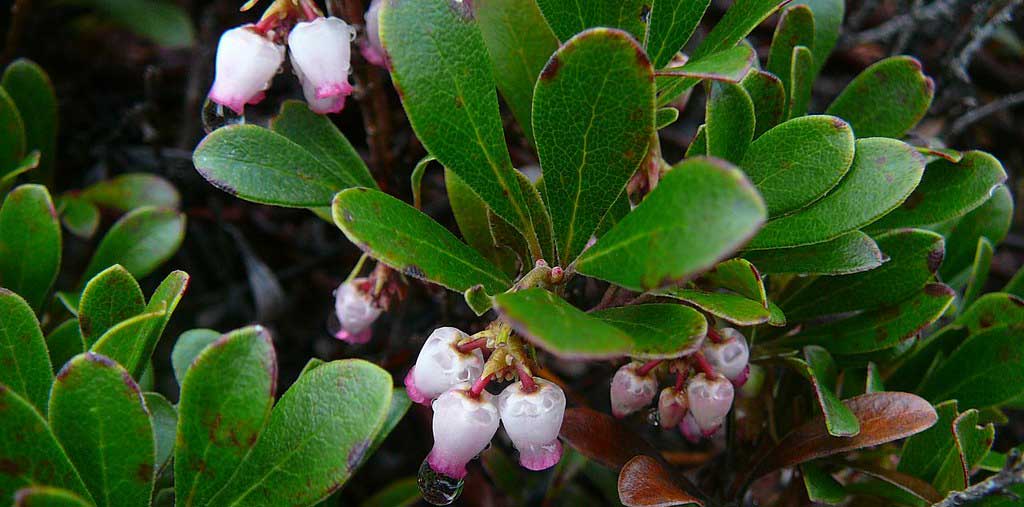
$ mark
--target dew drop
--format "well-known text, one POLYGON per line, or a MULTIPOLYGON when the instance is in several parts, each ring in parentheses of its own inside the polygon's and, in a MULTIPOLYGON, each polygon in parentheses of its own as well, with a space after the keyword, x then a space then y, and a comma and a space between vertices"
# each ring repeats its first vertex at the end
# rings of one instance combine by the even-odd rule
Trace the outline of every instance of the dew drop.
POLYGON ((660 427, 660 420, 659 411, 656 409, 651 409, 647 412, 646 419, 648 424, 654 427, 660 427))
POLYGON ((433 470, 426 459, 424 460, 419 470, 417 478, 418 486, 423 497, 429 504, 442 506, 452 504, 461 494, 464 484, 463 480, 453 478, 433 470))
POLYGON ((205 132, 208 134, 219 128, 231 125, 242 124, 246 123, 244 115, 239 115, 229 108, 214 102, 207 98, 203 106, 201 118, 205 132))

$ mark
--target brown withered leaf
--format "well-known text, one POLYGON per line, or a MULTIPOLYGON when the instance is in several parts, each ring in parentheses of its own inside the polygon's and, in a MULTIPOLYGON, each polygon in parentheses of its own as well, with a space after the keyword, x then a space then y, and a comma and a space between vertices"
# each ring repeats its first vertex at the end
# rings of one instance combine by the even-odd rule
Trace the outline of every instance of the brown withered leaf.
POLYGON ((618 491, 620 500, 626 507, 665 507, 685 505, 697 505, 703 507, 704 503, 689 494, 677 481, 673 473, 666 469, 662 462, 650 456, 640 455, 633 458, 626 463, 620 472, 618 480, 618 491))
POLYGON ((656 449, 631 430, 609 415, 584 407, 566 409, 561 430, 561 436, 568 444, 587 457, 605 466, 619 470, 636 455, 660 456, 656 449))

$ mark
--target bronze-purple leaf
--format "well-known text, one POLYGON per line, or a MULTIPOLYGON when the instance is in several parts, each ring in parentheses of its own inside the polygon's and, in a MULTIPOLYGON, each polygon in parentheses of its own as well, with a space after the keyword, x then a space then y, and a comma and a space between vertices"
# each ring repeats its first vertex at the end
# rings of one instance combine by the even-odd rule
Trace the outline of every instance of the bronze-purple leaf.
POLYGON ((673 473, 666 469, 664 463, 649 456, 640 455, 633 458, 626 463, 620 472, 618 480, 618 489, 620 501, 628 507, 664 507, 684 505, 693 505, 704 506, 703 502, 690 495, 678 482, 673 473))
POLYGON ((587 408, 567 408, 564 417, 561 432, 561 436, 568 444, 587 457, 605 466, 619 470, 636 455, 658 456, 658 452, 648 443, 620 422, 606 414, 587 408))

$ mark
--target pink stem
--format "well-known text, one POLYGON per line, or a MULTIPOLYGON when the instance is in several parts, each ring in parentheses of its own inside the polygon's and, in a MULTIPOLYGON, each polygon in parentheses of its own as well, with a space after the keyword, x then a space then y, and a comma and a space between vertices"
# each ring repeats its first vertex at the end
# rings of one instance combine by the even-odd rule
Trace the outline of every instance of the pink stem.
POLYGON ((724 342, 724 338, 712 327, 708 327, 707 332, 707 336, 714 344, 719 344, 724 342))
POLYGON ((257 22, 255 26, 255 30, 261 34, 265 34, 272 29, 277 26, 279 21, 278 16, 274 15, 270 15, 261 19, 257 22))
POLYGON ((709 377, 714 377, 715 373, 712 367, 705 357, 702 353, 698 351, 691 356, 695 362, 698 368, 702 371, 709 377))
POLYGON ((314 20, 319 17, 317 12, 309 2, 302 2, 301 4, 304 14, 309 22, 310 21, 314 20))
POLYGON ((688 368, 682 369, 682 368, 676 372, 676 379, 674 388, 677 392, 682 390, 684 384, 688 376, 689 369, 688 368))
POLYGON ((489 374, 478 379, 472 386, 470 390, 470 394, 473 398, 477 398, 483 392, 493 376, 493 374, 489 374))
POLYGON ((516 366, 519 379, 522 385, 522 390, 526 393, 531 393, 536 391, 538 387, 532 376, 521 364, 517 364, 516 366))
POLYGON ((482 337, 460 344, 456 345, 456 349, 461 353, 468 353, 476 349, 485 347, 487 342, 487 337, 482 337))
POLYGON ((663 360, 653 360, 644 364, 637 369, 637 373, 642 376, 644 376, 657 367, 663 360))

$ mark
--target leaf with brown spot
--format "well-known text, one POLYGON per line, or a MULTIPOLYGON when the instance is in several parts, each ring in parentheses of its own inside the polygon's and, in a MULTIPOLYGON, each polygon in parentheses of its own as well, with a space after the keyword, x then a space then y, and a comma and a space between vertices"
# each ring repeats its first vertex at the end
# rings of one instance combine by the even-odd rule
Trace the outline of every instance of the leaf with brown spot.
POLYGON ((693 505, 704 506, 703 502, 693 497, 680 486, 672 473, 666 470, 663 463, 649 456, 640 455, 633 458, 625 464, 619 474, 618 483, 619 500, 628 507, 666 507, 682 505, 693 505))

